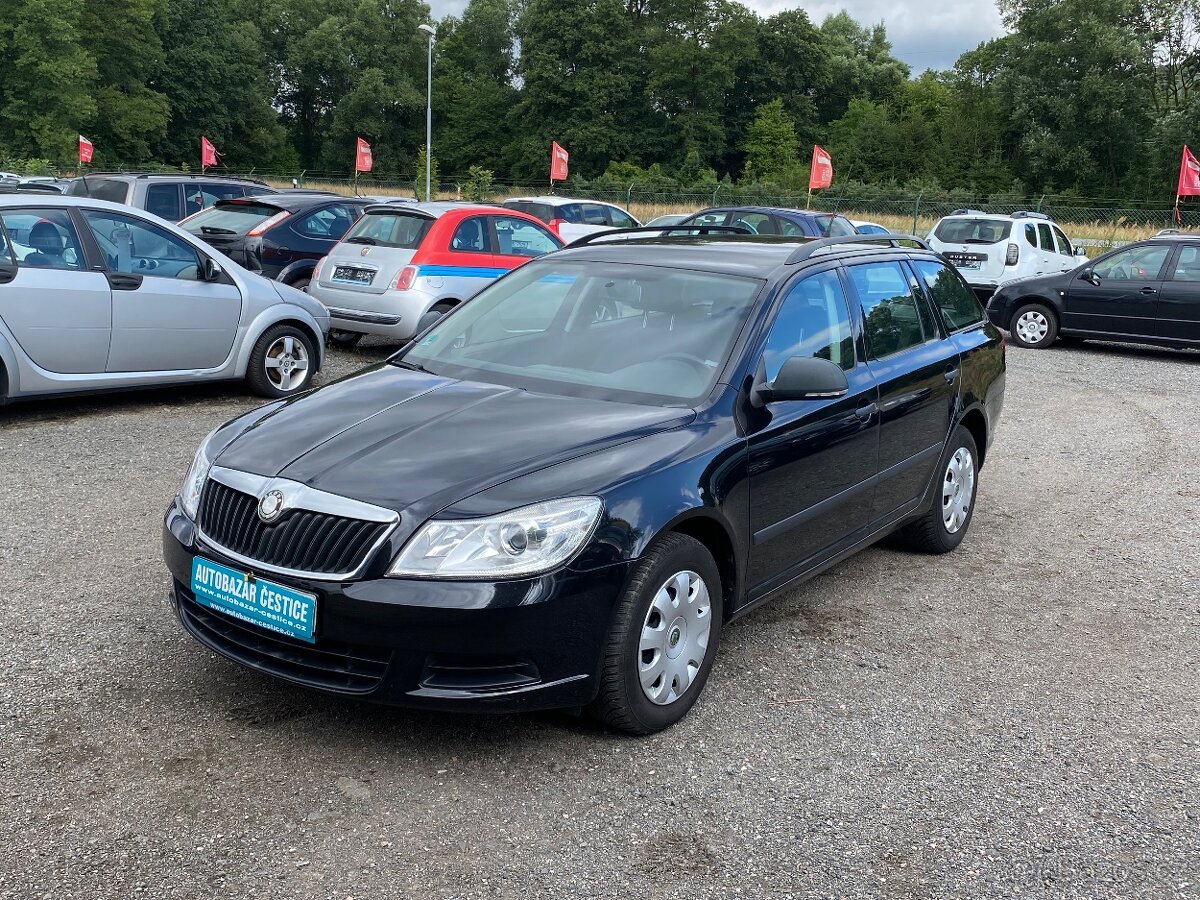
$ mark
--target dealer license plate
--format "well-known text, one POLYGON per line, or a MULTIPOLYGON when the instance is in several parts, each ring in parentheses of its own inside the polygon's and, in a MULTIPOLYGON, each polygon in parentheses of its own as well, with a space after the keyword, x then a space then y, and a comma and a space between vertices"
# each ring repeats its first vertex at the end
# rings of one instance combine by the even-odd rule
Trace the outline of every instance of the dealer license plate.
POLYGON ((369 284, 372 282, 375 272, 371 270, 342 266, 337 266, 334 270, 332 281, 336 282, 358 284, 369 284))
POLYGON ((965 259, 956 263, 957 267, 961 269, 972 269, 977 270, 981 268, 981 261, 977 259, 965 259))
POLYGON ((311 643, 315 642, 316 597, 250 574, 228 568, 197 556, 193 559, 191 589, 196 601, 204 606, 253 625, 311 643))

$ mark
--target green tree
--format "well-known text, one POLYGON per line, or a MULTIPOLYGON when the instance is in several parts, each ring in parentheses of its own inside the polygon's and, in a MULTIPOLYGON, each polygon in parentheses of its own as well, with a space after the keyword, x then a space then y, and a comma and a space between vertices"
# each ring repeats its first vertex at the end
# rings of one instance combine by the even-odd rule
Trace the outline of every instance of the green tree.
POLYGON ((95 58, 82 46, 81 34, 84 0, 10 0, 0 20, 0 58, 6 60, 0 68, 0 139, 8 152, 18 156, 39 156, 62 161, 74 160, 78 134, 96 111, 92 90, 97 74, 95 58))
POLYGON ((760 106, 748 131, 745 147, 746 162, 743 176, 745 180, 768 180, 778 178, 794 168, 798 162, 796 133, 794 123, 784 110, 783 100, 778 98, 760 106))
POLYGON ((909 77, 909 67, 892 56, 885 28, 881 22, 869 28, 860 25, 844 11, 824 19, 820 29, 827 55, 828 83, 818 95, 817 100, 822 122, 830 122, 842 115, 853 98, 879 102, 890 98, 909 77))

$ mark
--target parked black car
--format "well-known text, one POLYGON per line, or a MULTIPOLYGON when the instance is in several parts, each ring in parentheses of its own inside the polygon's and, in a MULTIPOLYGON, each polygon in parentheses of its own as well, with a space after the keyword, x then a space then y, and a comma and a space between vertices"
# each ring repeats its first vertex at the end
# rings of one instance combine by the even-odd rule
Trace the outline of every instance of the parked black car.
POLYGON ((921 550, 944 553, 960 545, 971 520, 978 477, 1003 406, 1004 342, 959 274, 929 250, 904 248, 896 235, 829 238, 804 244, 751 237, 646 238, 627 232, 602 233, 514 270, 430 326, 392 358, 295 400, 259 407, 207 436, 165 518, 164 553, 173 578, 171 600, 185 629, 204 644, 243 665, 310 688, 386 702, 479 711, 585 706, 614 727, 643 734, 672 725, 688 711, 706 681, 725 623, 897 529, 921 550))
POLYGON ((180 226, 229 256, 244 267, 301 289, 307 286, 316 262, 328 253, 369 205, 367 200, 326 193, 287 192, 218 202, 212 207, 181 222, 180 226))
POLYGON ((1152 239, 1127 245, 1064 273, 1021 280, 1000 287, 988 302, 987 311, 992 323, 1011 332, 1014 341, 1020 346, 1040 349, 1050 346, 1057 338, 1115 340, 1175 347, 1200 347, 1200 235, 1164 233, 1152 239))
POLYGON ((856 234, 858 229, 845 217, 838 214, 817 211, 767 207, 721 207, 703 209, 683 219, 681 225, 717 225, 734 227, 752 234, 797 237, 834 237, 856 234))

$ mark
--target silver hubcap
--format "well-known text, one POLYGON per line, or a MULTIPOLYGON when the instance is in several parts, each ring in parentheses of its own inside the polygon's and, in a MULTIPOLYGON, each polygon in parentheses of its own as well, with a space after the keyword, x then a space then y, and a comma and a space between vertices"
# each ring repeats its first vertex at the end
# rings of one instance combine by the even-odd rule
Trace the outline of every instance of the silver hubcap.
POLYGON ((267 350, 264 364, 267 377, 275 387, 281 391, 286 392, 294 390, 305 381, 309 365, 308 354, 303 342, 292 336, 286 336, 276 339, 267 350))
POLYGON ((943 519, 946 530, 953 535, 963 527, 969 514, 973 497, 975 481, 975 470, 973 456, 967 448, 959 447, 949 462, 945 475, 943 489, 943 519))
POLYGON ((674 702, 687 691, 697 675, 706 655, 711 628, 712 607, 709 591, 703 579, 694 571, 683 571, 672 576, 657 591, 648 611, 642 630, 637 659, 639 678, 645 696, 656 705, 666 705, 674 702))
POLYGON ((1016 325, 1016 331, 1021 340, 1030 344, 1035 344, 1044 339, 1049 329, 1049 323, 1044 313, 1036 310, 1031 310, 1022 314, 1018 319, 1016 325))

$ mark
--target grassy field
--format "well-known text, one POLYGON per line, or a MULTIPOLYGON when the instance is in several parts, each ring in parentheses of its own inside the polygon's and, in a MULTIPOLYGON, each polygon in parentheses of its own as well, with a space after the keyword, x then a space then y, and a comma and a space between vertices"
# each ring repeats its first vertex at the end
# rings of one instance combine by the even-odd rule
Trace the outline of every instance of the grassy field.
MULTIPOLYGON (((1072 241, 1086 240, 1085 248, 1092 257, 1106 248, 1152 237, 1159 230, 1159 226, 1135 225, 1119 220, 1115 222, 1097 221, 1086 223, 1063 224, 1063 230, 1072 241)), ((840 209, 848 218, 875 222, 900 233, 914 233, 914 226, 913 217, 849 209, 840 209)), ((650 203, 635 201, 629 205, 629 211, 643 222, 663 214, 693 212, 698 206, 670 202, 650 203)), ((409 188, 386 187, 365 183, 360 186, 360 193, 381 196, 414 196, 409 188)), ((353 193, 352 187, 343 182, 323 182, 309 181, 304 187, 317 190, 330 190, 349 195, 353 193)), ((938 218, 930 216, 919 216, 916 222, 915 233, 921 237, 928 235, 938 218)), ((438 194, 438 199, 445 200, 461 199, 454 192, 444 191, 438 194)), ((494 203, 503 200, 509 193, 494 194, 494 203)), ((289 182, 272 182, 279 187, 291 187, 289 182)))

